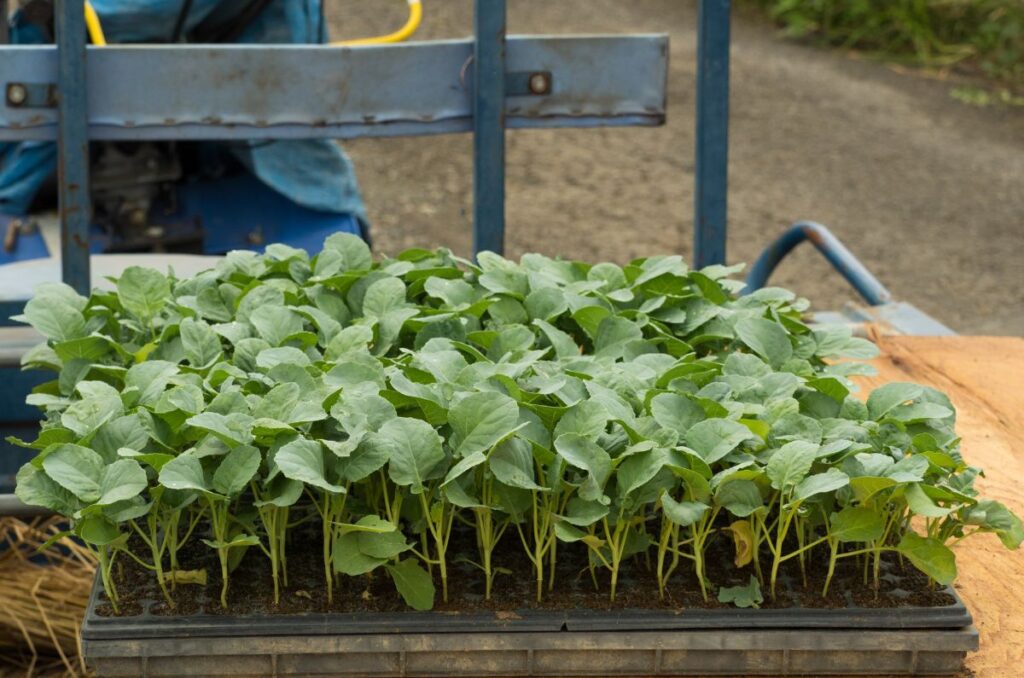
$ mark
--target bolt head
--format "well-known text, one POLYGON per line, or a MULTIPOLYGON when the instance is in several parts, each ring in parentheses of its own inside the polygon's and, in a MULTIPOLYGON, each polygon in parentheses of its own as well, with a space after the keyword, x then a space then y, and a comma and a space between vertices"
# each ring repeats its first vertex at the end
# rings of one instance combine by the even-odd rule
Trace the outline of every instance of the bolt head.
POLYGON ((550 92, 551 84, 550 76, 546 73, 539 72, 531 74, 528 82, 531 93, 536 94, 546 94, 550 92))
POLYGON ((28 97, 28 92, 26 87, 19 83, 13 83, 8 85, 7 90, 7 100, 9 104, 17 106, 24 104, 28 97))

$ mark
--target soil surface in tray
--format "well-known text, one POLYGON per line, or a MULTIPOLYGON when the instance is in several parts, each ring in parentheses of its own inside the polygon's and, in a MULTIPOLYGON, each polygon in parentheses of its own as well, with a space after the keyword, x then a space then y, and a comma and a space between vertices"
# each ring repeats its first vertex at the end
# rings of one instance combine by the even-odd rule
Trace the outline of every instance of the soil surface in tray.
MULTIPOLYGON (((540 609, 564 610, 569 609, 613 610, 624 609, 678 610, 684 608, 732 608, 717 601, 716 587, 746 585, 753 567, 735 568, 732 540, 722 536, 712 539, 707 550, 707 572, 712 585, 706 602, 688 561, 683 560, 669 582, 664 600, 659 599, 652 547, 650 566, 642 554, 622 563, 616 599, 610 602, 608 592, 609 572, 597 568, 597 590, 587 568, 587 548, 581 544, 559 543, 555 585, 539 603, 535 598, 535 575, 516 534, 509 530, 496 548, 491 562, 503 570, 496 575, 491 600, 484 600, 484 573, 462 556, 477 557, 472 533, 457 528, 448 551, 449 602, 442 601, 437 567, 433 571, 437 592, 434 610, 451 613, 540 609)), ((173 594, 177 607, 168 610, 152 573, 122 555, 118 559, 114 578, 121 597, 121 617, 139 615, 146 606, 156 615, 223 614, 232 615, 319 612, 391 612, 410 611, 395 590, 391 579, 382 568, 361 577, 339 576, 332 604, 327 601, 318 525, 297 532, 287 549, 288 586, 282 586, 280 604, 274 603, 269 561, 257 548, 250 548, 238 568, 231 575, 227 610, 220 608, 220 571, 215 552, 195 538, 178 554, 182 570, 207 570, 207 586, 179 584, 173 594)), ((772 600, 765 585, 763 608, 848 608, 939 607, 955 603, 951 595, 930 586, 927 578, 908 564, 904 567, 894 555, 884 555, 879 591, 865 583, 863 568, 856 557, 839 560, 827 598, 821 596, 827 565, 827 549, 816 549, 808 560, 806 586, 795 557, 781 565, 776 600, 772 600)), ((95 611, 101 616, 115 616, 108 603, 100 602, 95 611)), ((770 569, 770 554, 763 552, 760 559, 766 575, 770 569)), ((149 552, 140 542, 128 544, 140 556, 149 552)))

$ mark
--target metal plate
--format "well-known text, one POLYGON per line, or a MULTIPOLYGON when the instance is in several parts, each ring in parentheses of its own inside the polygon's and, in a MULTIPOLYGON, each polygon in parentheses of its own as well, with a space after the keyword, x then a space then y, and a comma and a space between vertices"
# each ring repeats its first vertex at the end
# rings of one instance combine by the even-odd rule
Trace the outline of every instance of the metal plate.
MULTIPOLYGON (((471 67, 472 39, 344 48, 318 45, 116 46, 88 49, 89 136, 94 139, 225 139, 388 136, 459 132, 472 129, 471 67)), ((545 127, 661 124, 665 119, 668 37, 663 35, 551 37, 509 36, 505 69, 512 72, 551 72, 552 89, 543 96, 511 96, 506 99, 507 127, 545 127)), ((44 83, 57 81, 57 55, 55 46, 4 46, 0 67, 0 88, 15 83, 44 83)), ((57 115, 55 109, 15 107, 0 105, 0 140, 55 139, 57 115)))

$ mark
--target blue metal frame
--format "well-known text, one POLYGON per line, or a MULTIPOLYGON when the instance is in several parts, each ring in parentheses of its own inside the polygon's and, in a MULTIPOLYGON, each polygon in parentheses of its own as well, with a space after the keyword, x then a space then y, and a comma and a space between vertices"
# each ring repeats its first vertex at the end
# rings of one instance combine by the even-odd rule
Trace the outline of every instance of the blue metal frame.
POLYGON ((696 151, 694 197, 694 267, 702 267, 713 264, 724 264, 726 260, 728 134, 729 109, 730 29, 730 0, 701 0, 699 7, 697 54, 696 131, 695 135, 696 151))
POLYGON ((62 279, 82 294, 87 294, 91 288, 89 253, 89 231, 91 215, 89 188, 89 142, 88 138, 86 60, 86 30, 84 18, 84 0, 65 0, 57 5, 55 35, 58 48, 58 201, 61 219, 62 279))
MULTIPOLYGON (((119 45, 86 48, 91 140, 150 140, 348 138, 469 132, 473 131, 474 38, 350 47, 320 45, 119 45)), ((657 34, 589 36, 511 36, 506 39, 504 110, 507 128, 613 125, 659 125, 665 121, 668 36, 657 34), (548 76, 549 90, 533 91, 530 82, 537 76, 548 76)), ((57 90, 57 47, 50 45, 4 47, 0 64, 0 94, 14 84, 57 90)), ((0 101, 0 140, 56 140, 57 112, 53 107, 36 108, 24 102, 14 105, 9 95, 6 104, 0 101)))
POLYGON ((752 291, 763 287, 776 267, 787 254, 804 241, 809 241, 856 290, 871 306, 879 306, 892 302, 892 295, 888 290, 857 258, 846 246, 823 225, 810 221, 801 221, 794 224, 764 250, 751 269, 747 279, 747 291, 752 291))
POLYGON ((473 119, 474 129, 473 158, 474 166, 473 245, 474 253, 487 250, 501 254, 504 250, 505 214, 505 116, 506 0, 476 0, 474 14, 475 33, 473 74, 473 119))

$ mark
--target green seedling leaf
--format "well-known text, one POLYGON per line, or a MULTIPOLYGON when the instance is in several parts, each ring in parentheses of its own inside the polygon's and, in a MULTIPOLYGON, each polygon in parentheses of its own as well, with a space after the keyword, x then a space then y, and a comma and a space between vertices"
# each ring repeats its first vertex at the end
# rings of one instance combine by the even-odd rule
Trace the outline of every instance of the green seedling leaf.
POLYGON ((965 522, 969 524, 976 525, 986 531, 995 533, 1007 549, 1018 549, 1024 540, 1024 527, 1020 518, 1010 511, 1006 506, 999 502, 991 500, 982 500, 969 509, 965 522))
POLYGON ((793 499, 797 501, 805 500, 817 495, 831 493, 848 485, 850 480, 846 474, 836 468, 829 468, 825 472, 809 475, 798 483, 793 492, 793 499))
POLYGON ((877 388, 868 396, 867 405, 870 418, 874 420, 879 420, 897 407, 922 395, 924 389, 917 384, 898 382, 893 382, 877 388))
POLYGON ((555 441, 555 447, 559 455, 567 461, 570 465, 587 473, 586 477, 578 492, 580 497, 585 500, 608 503, 609 499, 604 495, 603 490, 611 472, 611 459, 607 452, 590 439, 574 433, 560 435, 555 441))
POLYGON ((248 445, 242 445, 232 449, 221 461, 212 478, 212 486, 215 491, 225 496, 230 497, 236 496, 247 486, 259 469, 262 458, 258 449, 248 445))
POLYGON ((100 482, 104 468, 104 461, 100 455, 90 449, 75 444, 62 444, 49 453, 42 461, 42 467, 52 480, 87 504, 95 503, 101 495, 100 482))
POLYGON ((954 553, 937 539, 922 537, 913 532, 907 531, 896 548, 905 557, 918 569, 940 584, 950 584, 955 579, 957 572, 954 553))
POLYGON ((667 458, 662 450, 658 449, 632 455, 623 460, 618 466, 615 472, 617 494, 620 500, 624 500, 643 487, 661 471, 665 464, 667 458))
POLYGON ((715 492, 715 502, 735 516, 741 518, 746 518, 764 506, 764 500, 756 483, 746 479, 730 479, 719 485, 715 492))
POLYGON ((702 518, 705 512, 711 508, 709 506, 700 502, 688 501, 679 502, 672 498, 669 494, 665 493, 661 498, 662 505, 665 516, 672 522, 678 525, 685 527, 692 525, 702 518))
POLYGON ((792 493, 795 487, 806 478, 817 456, 819 446, 805 441, 794 441, 788 443, 774 452, 770 458, 766 467, 766 473, 774 488, 787 493, 792 493))
POLYGON ((61 515, 70 516, 77 512, 81 506, 81 502, 74 494, 57 483, 42 470, 38 468, 31 463, 27 463, 20 468, 16 477, 16 496, 27 505, 47 508, 61 515))
POLYGON ((370 270, 372 264, 372 257, 369 247, 363 239, 350 233, 334 233, 324 241, 324 252, 320 256, 329 251, 336 253, 330 257, 334 260, 333 273, 370 270))
POLYGON ((726 604, 731 603, 740 608, 747 608, 749 607, 758 608, 763 601, 763 597, 758 580, 755 576, 751 575, 747 586, 720 587, 718 593, 718 601, 726 604))
POLYGON ((421 494, 424 490, 424 480, 437 465, 445 459, 440 437, 431 425, 421 420, 402 417, 397 417, 384 424, 378 433, 372 435, 375 444, 380 445, 386 450, 389 461, 388 472, 392 481, 401 486, 408 486, 413 494, 421 494))
POLYGON ((74 532, 84 541, 95 546, 105 546, 122 538, 122 534, 115 523, 109 518, 101 514, 92 514, 84 517, 74 525, 74 532))
POLYGON ((117 282, 117 296, 123 308, 140 320, 147 322, 156 316, 164 307, 170 297, 170 286, 166 276, 152 269, 133 266, 125 269, 117 282))
POLYGON ((690 427, 685 436, 686 444, 696 452, 708 464, 712 464, 722 459, 744 442, 750 440, 759 440, 755 434, 747 427, 737 422, 724 419, 715 418, 699 422, 690 427))
POLYGON ((387 570, 392 577, 400 594, 408 605, 416 610, 423 611, 430 610, 433 606, 436 593, 435 587, 431 577, 417 562, 411 559, 403 559, 396 564, 387 566, 387 570))
POLYGON ((186 490, 209 491, 209 487, 200 461, 196 457, 185 454, 177 457, 163 465, 159 473, 159 481, 162 486, 174 490, 186 490))
POLYGON ((30 324, 46 338, 58 342, 65 342, 85 336, 86 332, 85 320, 80 309, 53 295, 38 294, 26 303, 24 314, 16 319, 22 319, 30 324))
POLYGON ((673 430, 683 436, 699 422, 706 418, 704 410, 701 406, 689 398, 675 393, 663 393, 654 397, 650 403, 651 414, 659 425, 665 428, 673 430))
POLYGON ((310 485, 324 491, 332 493, 345 493, 345 488, 328 480, 328 465, 324 449, 320 442, 299 437, 280 448, 274 458, 277 465, 285 477, 310 485))
POLYGON ((534 459, 531 446, 528 442, 518 438, 512 438, 498 445, 488 458, 488 465, 497 480, 506 485, 527 490, 544 491, 546 489, 536 483, 534 479, 534 459))
POLYGON ((557 438, 563 435, 572 434, 593 438, 597 438, 605 430, 610 417, 605 407, 597 401, 591 400, 585 400, 568 409, 558 422, 554 429, 553 438, 557 438))
POLYGON ((456 457, 466 457, 476 453, 485 453, 516 430, 519 426, 519 408, 516 402, 507 396, 496 392, 483 392, 468 395, 451 408, 448 415, 448 421, 452 428, 453 434, 451 444, 456 457))
POLYGON ((920 485, 916 483, 911 483, 905 488, 904 493, 908 506, 913 513, 928 518, 943 518, 953 511, 952 509, 941 507, 934 502, 924 491, 920 485))
POLYGON ((221 354, 221 345, 219 336, 209 325, 202 321, 189 318, 184 318, 179 325, 183 349, 190 364, 195 367, 205 367, 213 364, 221 354))
POLYGON ((885 519, 883 515, 876 511, 866 507, 849 506, 836 513, 831 514, 831 536, 841 542, 872 542, 880 538, 884 532, 885 526, 885 519))
POLYGON ((736 336, 754 352, 775 368, 779 368, 792 357, 793 349, 788 334, 779 324, 762 318, 745 318, 736 322, 735 327, 736 336))

